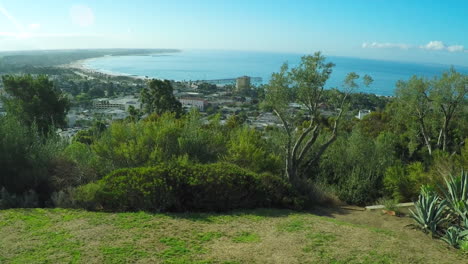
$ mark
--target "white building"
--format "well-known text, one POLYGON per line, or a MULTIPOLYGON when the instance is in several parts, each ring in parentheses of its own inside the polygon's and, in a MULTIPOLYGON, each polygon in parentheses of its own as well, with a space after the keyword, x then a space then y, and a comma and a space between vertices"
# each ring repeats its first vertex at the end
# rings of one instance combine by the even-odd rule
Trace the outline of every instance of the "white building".
POLYGON ((128 111, 128 109, 131 105, 137 109, 141 109, 141 103, 136 98, 132 97, 122 97, 124 98, 113 99, 109 99, 103 98, 94 100, 93 105, 94 108, 99 110, 112 109, 118 109, 126 111, 128 111))
POLYGON ((184 108, 196 108, 200 110, 200 111, 204 111, 204 110, 208 103, 206 100, 199 98, 179 98, 180 103, 181 103, 184 108))
POLYGON ((369 110, 359 110, 358 115, 355 117, 361 120, 362 119, 366 116, 370 114, 372 112, 369 110))

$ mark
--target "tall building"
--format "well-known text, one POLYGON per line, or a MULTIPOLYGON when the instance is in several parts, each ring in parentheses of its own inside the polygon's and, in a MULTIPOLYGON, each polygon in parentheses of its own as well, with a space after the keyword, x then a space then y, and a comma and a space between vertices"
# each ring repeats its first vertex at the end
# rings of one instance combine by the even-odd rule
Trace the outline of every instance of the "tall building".
POLYGON ((251 78, 248 76, 241 76, 243 77, 238 77, 236 80, 236 91, 240 92, 245 91, 251 90, 250 89, 251 83, 251 78))

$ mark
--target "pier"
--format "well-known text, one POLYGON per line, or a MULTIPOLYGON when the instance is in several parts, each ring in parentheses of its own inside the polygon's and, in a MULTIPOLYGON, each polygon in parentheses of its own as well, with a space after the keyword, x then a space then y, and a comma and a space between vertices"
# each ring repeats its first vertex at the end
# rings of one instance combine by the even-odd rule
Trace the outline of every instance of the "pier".
MULTIPOLYGON (((236 79, 238 78, 230 78, 226 79, 222 79, 206 80, 200 80, 195 82, 198 83, 202 83, 219 84, 228 84, 232 83, 232 84, 236 83, 236 79)), ((260 77, 249 77, 251 78, 251 82, 256 83, 260 83, 264 80, 260 77)))

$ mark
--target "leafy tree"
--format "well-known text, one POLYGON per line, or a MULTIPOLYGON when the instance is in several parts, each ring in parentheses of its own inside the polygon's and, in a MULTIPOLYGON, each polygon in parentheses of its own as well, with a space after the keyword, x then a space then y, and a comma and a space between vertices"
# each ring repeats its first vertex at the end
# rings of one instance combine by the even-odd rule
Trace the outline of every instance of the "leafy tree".
POLYGON ((53 126, 62 127, 66 126, 66 114, 69 109, 69 102, 65 94, 50 81, 47 76, 42 75, 34 78, 30 75, 18 76, 6 75, 2 77, 4 88, 8 95, 2 98, 8 114, 12 114, 16 116, 27 125, 31 127, 34 122, 42 133, 48 133, 53 126))
POLYGON ((102 88, 96 87, 94 87, 90 89, 89 88, 88 95, 91 97, 96 98, 103 97, 105 96, 105 92, 102 88))
POLYGON ((140 110, 135 108, 134 106, 130 105, 128 109, 129 116, 128 119, 133 122, 137 122, 141 118, 142 114, 140 110))
POLYGON ((115 94, 115 88, 113 83, 111 82, 110 82, 107 87, 107 96, 110 97, 114 96, 115 94))
MULTIPOLYGON (((334 64, 325 62, 325 57, 318 52, 311 56, 303 56, 301 62, 296 68, 289 69, 287 63, 282 66, 280 72, 273 74, 270 82, 266 89, 266 104, 276 114, 283 124, 284 131, 287 136, 285 147, 286 151, 285 170, 286 177, 294 184, 300 184, 300 181, 311 167, 322 155, 327 148, 336 140, 338 129, 338 124, 343 115, 346 100, 352 90, 358 87, 356 80, 360 77, 355 73, 349 73, 344 82, 344 93, 337 93, 341 96, 337 100, 337 115, 333 118, 331 127, 326 128, 322 122, 323 116, 318 105, 323 101, 325 85, 332 72, 334 64), (294 111, 288 106, 292 103, 298 103, 304 111, 303 113, 294 111), (316 141, 320 135, 328 134, 328 138, 321 142, 316 141), (297 119, 305 121, 297 123, 297 119)), ((368 85, 373 81, 367 74, 364 78, 364 84, 368 85)))
POLYGON ((3 186, 9 192, 20 194, 30 190, 34 190, 41 194, 48 192, 48 169, 50 160, 56 156, 63 147, 62 142, 56 137, 51 137, 45 138, 39 133, 34 124, 30 127, 18 120, 15 116, 8 115, 4 117, 0 117, 0 190, 3 186))
POLYGON ((243 168, 247 168, 255 172, 264 172, 268 171, 274 173, 280 172, 281 168, 280 161, 282 160, 276 155, 268 151, 267 146, 268 142, 263 138, 260 133, 253 129, 246 126, 238 128, 232 132, 229 140, 227 144, 227 153, 225 160, 235 164, 243 168))
MULTIPOLYGON (((466 119, 467 113, 463 107, 466 106, 468 93, 468 75, 463 75, 459 73, 452 67, 449 71, 442 74, 442 77, 434 80, 434 89, 432 94, 432 98, 441 116, 440 126, 436 144, 438 148, 442 149, 443 151, 447 151, 449 146, 454 139, 450 134, 451 125, 455 118, 459 115, 466 119)), ((457 143, 463 143, 463 139, 458 141, 462 141, 457 143)))
POLYGON ((161 115, 166 112, 171 112, 176 114, 176 116, 180 116, 183 112, 181 103, 177 100, 173 94, 173 88, 169 80, 163 80, 165 81, 154 79, 149 82, 147 87, 142 90, 141 94, 141 98, 145 112, 149 114, 154 113, 161 115))
POLYGON ((443 73, 442 77, 429 80, 414 76, 408 81, 399 81, 397 84, 396 116, 401 118, 396 120, 404 124, 408 130, 412 130, 413 140, 422 139, 424 145, 427 149, 428 154, 432 155, 435 150, 439 149, 445 151, 456 151, 458 147, 463 144, 463 134, 461 138, 454 138, 454 131, 457 124, 456 119, 463 120, 467 117, 466 107, 468 92, 468 76, 460 74, 452 68, 447 72, 443 73))

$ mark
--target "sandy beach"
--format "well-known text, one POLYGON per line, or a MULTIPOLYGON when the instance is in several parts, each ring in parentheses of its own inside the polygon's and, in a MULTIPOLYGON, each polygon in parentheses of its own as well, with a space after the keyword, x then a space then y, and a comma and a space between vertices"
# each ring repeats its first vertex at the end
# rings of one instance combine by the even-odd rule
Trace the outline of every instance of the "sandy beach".
POLYGON ((146 76, 138 76, 112 72, 95 70, 90 68, 86 66, 86 62, 96 58, 87 58, 89 59, 84 59, 75 61, 68 64, 65 64, 59 67, 61 67, 71 69, 78 75, 92 79, 96 78, 96 75, 103 77, 107 76, 110 77, 128 77, 130 78, 143 80, 148 79, 146 76))

